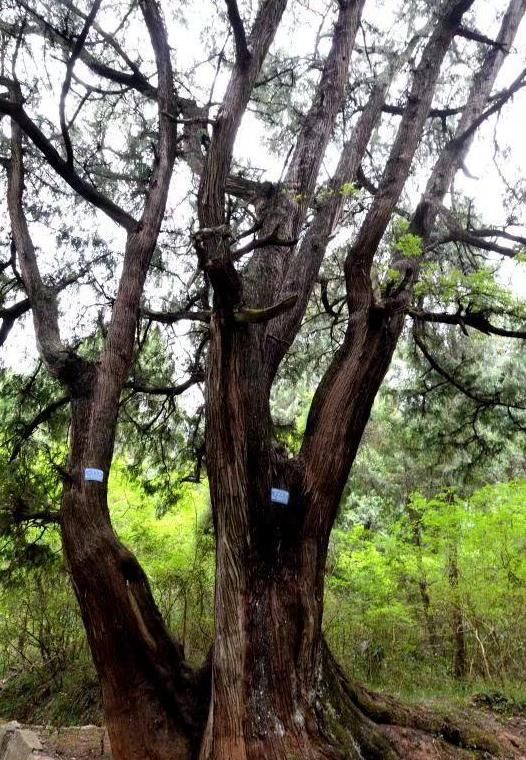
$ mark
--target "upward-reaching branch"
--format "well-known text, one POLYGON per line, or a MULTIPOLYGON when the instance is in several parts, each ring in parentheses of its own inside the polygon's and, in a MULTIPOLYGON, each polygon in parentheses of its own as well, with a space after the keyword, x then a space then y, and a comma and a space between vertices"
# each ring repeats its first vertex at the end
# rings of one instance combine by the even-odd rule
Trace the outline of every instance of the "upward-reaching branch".
MULTIPOLYGON (((520 87, 524 86, 524 70, 509 87, 495 100, 490 96, 502 64, 512 45, 519 26, 526 12, 526 0, 511 0, 502 21, 497 40, 498 44, 490 49, 485 56, 482 65, 473 78, 467 100, 453 138, 445 145, 434 166, 423 195, 411 220, 409 231, 423 239, 423 250, 430 239, 439 212, 443 210, 442 203, 457 171, 462 166, 473 141, 476 130, 494 111, 501 107, 520 87), (489 100, 494 100, 492 107, 485 110, 489 100)), ((396 310, 400 320, 403 312, 411 302, 413 287, 418 278, 420 267, 420 260, 416 259, 410 262, 395 251, 391 261, 391 269, 399 271, 402 275, 402 287, 398 287, 394 294, 388 298, 390 308, 396 310)), ((462 234, 463 239, 469 239, 469 235, 462 234)))
POLYGON ((101 0, 95 0, 90 12, 86 18, 84 25, 74 45, 66 66, 66 73, 62 87, 59 105, 59 113, 61 130, 66 152, 66 160, 68 165, 72 167, 74 162, 73 150, 68 125, 66 119, 66 100, 71 84, 74 66, 80 55, 88 35, 90 29, 94 21, 101 4, 101 0))
MULTIPOLYGON (((411 232, 425 238, 429 236, 435 222, 439 206, 452 182, 454 175, 464 160, 471 146, 474 134, 480 123, 498 73, 515 37, 517 30, 526 11, 526 0, 511 0, 503 19, 497 40, 498 45, 488 50, 482 65, 473 80, 466 104, 463 110, 453 139, 446 145, 434 167, 422 198, 416 210, 411 226, 411 232)), ((524 71, 515 81, 514 85, 518 88, 524 77, 524 71)), ((510 98, 509 87, 505 92, 510 98)))
POLYGON ((157 0, 140 0, 140 5, 149 33, 156 60, 158 77, 158 89, 159 136, 154 168, 142 215, 138 225, 128 234, 122 272, 107 334, 106 344, 99 363, 99 373, 94 395, 93 413, 90 422, 94 431, 104 431, 90 438, 97 445, 91 459, 107 470, 112 456, 119 397, 128 375, 132 360, 137 317, 146 276, 155 247, 163 218, 176 154, 176 128, 171 116, 176 110, 176 100, 168 39, 157 0))
MULTIPOLYGON (((286 191, 280 198, 273 199, 261 213, 266 220, 261 234, 265 235, 278 228, 280 239, 298 239, 309 207, 325 152, 339 113, 343 105, 351 58, 365 0, 346 0, 339 3, 339 10, 333 31, 331 48, 324 64, 323 71, 308 112, 305 116, 283 184, 286 191)), ((252 287, 251 300, 261 307, 277 300, 293 254, 289 249, 276 246, 267 251, 264 257, 254 258, 248 267, 247 280, 252 287)))
POLYGON ((239 11, 238 5, 236 0, 225 0, 227 7, 227 11, 235 42, 236 54, 237 61, 240 66, 246 65, 250 58, 250 52, 248 48, 244 26, 239 11))
POLYGON ((11 155, 9 164, 7 200, 12 232, 24 284, 31 305, 36 336, 40 353, 51 373, 58 377, 63 369, 69 354, 61 341, 58 320, 58 308, 55 292, 44 284, 41 276, 33 243, 29 231, 23 208, 24 171, 21 128, 12 120, 11 155))
POLYGON ((345 269, 349 314, 349 319, 343 345, 335 355, 316 392, 311 406, 301 451, 301 458, 305 467, 306 491, 324 495, 314 499, 308 510, 305 530, 309 533, 322 531, 327 538, 335 516, 340 497, 378 389, 388 368, 399 334, 375 311, 370 274, 373 259, 408 176, 413 158, 430 108, 441 65, 464 14, 472 3, 468 0, 450 0, 442 6, 442 11, 415 71, 407 107, 401 122, 378 190, 355 243, 347 255, 345 269), (325 451, 337 452, 328 462, 325 451))
POLYGON ((259 9, 248 43, 250 58, 246 61, 237 61, 233 71, 219 112, 214 124, 212 137, 202 172, 198 196, 198 209, 201 228, 212 232, 198 249, 200 267, 208 271, 218 301, 230 310, 239 303, 241 292, 239 278, 230 258, 230 247, 221 232, 216 235, 213 231, 221 228, 225 220, 225 189, 230 168, 235 138, 254 86, 286 6, 286 0, 264 0, 259 9))
POLYGON ((415 153, 421 138, 422 131, 430 109, 442 62, 457 31, 463 15, 473 3, 473 0, 450 0, 444 4, 441 17, 426 46, 414 75, 406 109, 402 118, 376 195, 356 240, 348 254, 345 267, 349 304, 352 310, 356 299, 370 298, 370 271, 372 262, 408 176, 415 153))
POLYGON ((349 139, 344 146, 334 175, 307 231, 287 270, 287 275, 280 291, 280 298, 294 293, 298 296, 294 307, 272 323, 267 330, 266 345, 269 372, 272 377, 280 362, 294 339, 304 314, 330 239, 346 200, 346 190, 355 180, 372 133, 380 117, 390 85, 394 76, 410 58, 420 38, 427 35, 433 22, 431 21, 412 38, 403 53, 395 57, 379 77, 349 139))

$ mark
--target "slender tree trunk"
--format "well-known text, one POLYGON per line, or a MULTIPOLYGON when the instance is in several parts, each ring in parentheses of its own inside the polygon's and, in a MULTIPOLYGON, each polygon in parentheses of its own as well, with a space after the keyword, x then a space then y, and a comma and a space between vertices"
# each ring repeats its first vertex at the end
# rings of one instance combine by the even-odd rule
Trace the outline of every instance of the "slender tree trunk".
POLYGON ((422 607, 422 611, 428 636, 428 641, 430 649, 433 655, 437 657, 439 650, 439 641, 435 623, 434 617, 431 611, 431 600, 429 590, 429 585, 426 575, 423 561, 422 530, 419 515, 408 505, 407 510, 411 526, 413 543, 415 548, 418 576, 417 580, 422 607))
POLYGON ((456 543, 453 541, 450 545, 448 553, 448 579, 452 596, 451 605, 451 622, 453 645, 454 652, 453 657, 453 670, 455 678, 462 680, 466 677, 467 669, 467 651, 464 628, 464 620, 459 593, 459 583, 460 575, 458 563, 458 551, 456 543))

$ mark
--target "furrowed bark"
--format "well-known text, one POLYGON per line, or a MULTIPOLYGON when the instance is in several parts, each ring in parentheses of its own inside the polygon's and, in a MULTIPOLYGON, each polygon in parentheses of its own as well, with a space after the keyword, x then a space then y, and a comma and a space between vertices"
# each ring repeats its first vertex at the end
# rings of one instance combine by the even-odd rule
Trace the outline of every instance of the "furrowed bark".
MULTIPOLYGON (((233 267, 228 242, 223 238, 224 192, 229 165, 223 161, 214 167, 214 139, 208 153, 200 194, 202 249, 197 251, 214 287, 215 306, 210 325, 207 438, 207 463, 217 537, 216 636, 214 651, 212 703, 201 758, 285 758, 294 753, 306 758, 327 758, 341 756, 336 744, 323 733, 315 708, 315 685, 318 675, 319 658, 310 621, 312 608, 318 606, 311 595, 322 588, 323 563, 316 546, 295 541, 301 513, 301 497, 299 493, 291 517, 270 504, 272 479, 287 480, 287 465, 272 451, 269 396, 259 342, 262 331, 255 326, 259 319, 246 319, 247 314, 264 314, 266 319, 282 311, 279 303, 269 308, 259 291, 250 288, 249 310, 241 308, 241 282, 233 267), (217 178, 221 179, 223 196, 217 178)), ((320 86, 292 162, 289 176, 300 189, 312 193, 322 157, 341 103, 362 3, 341 3, 333 41, 320 86)), ((221 131, 232 106, 231 92, 246 93, 235 79, 242 75, 235 71, 214 135, 222 158, 231 145, 221 131)), ((237 129, 238 120, 230 118, 231 130, 237 129)), ((305 208, 301 208, 295 224, 304 216, 305 208)), ((238 94, 236 98, 239 108, 245 107, 238 94)), ((258 285, 265 289, 267 281, 260 279, 258 285)))
POLYGON ((199 264, 208 275, 214 290, 214 310, 211 318, 207 389, 207 463, 216 533, 216 590, 215 613, 216 630, 212 668, 212 695, 207 726, 200 754, 201 760, 231 758, 235 760, 249 757, 250 739, 246 736, 253 718, 247 705, 252 700, 247 688, 244 670, 248 655, 247 648, 245 600, 250 584, 248 561, 250 538, 249 513, 261 485, 250 477, 248 462, 259 447, 268 460, 269 416, 257 387, 259 362, 250 342, 251 325, 235 321, 234 315, 242 300, 241 281, 231 258, 230 242, 224 233, 225 211, 225 193, 235 137, 258 75, 285 8, 286 0, 266 0, 261 6, 248 40, 249 59, 243 58, 236 63, 214 129, 202 174, 198 197, 199 219, 202 231, 196 241, 199 264), (254 423, 256 419, 260 421, 257 431, 254 423))
POLYGON ((256 330, 231 318, 241 297, 241 282, 217 278, 215 286, 219 292, 211 322, 211 347, 209 376, 208 463, 217 532, 217 635, 214 662, 212 707, 201 758, 284 758, 295 751, 309 758, 338 757, 338 750, 320 722, 315 703, 319 685, 321 628, 324 572, 329 535, 346 480, 379 387, 388 369, 401 326, 374 303, 367 272, 405 183, 429 109, 442 61, 470 2, 446 2, 415 73, 412 93, 367 223, 349 259, 355 268, 359 257, 362 277, 348 277, 349 323, 345 341, 315 395, 300 456, 292 464, 271 449, 268 394, 256 330), (283 510, 270 502, 271 486, 285 487, 291 496, 288 508, 283 510))
MULTIPOLYGON (((322 158, 343 102, 350 58, 364 0, 341 0, 330 52, 285 179, 286 192, 229 175, 236 134, 287 0, 263 0, 252 31, 246 35, 236 1, 226 0, 236 44, 236 61, 206 157, 194 163, 201 178, 198 197, 199 229, 194 239, 199 265, 214 287, 213 311, 192 312, 190 307, 170 315, 149 315, 165 322, 190 317, 210 323, 207 387, 207 464, 217 542, 216 635, 209 670, 201 680, 185 666, 183 649, 167 633, 140 566, 113 533, 107 504, 107 474, 112 460, 119 397, 126 384, 139 392, 176 393, 184 387, 145 387, 129 381, 141 294, 163 216, 174 159, 181 101, 174 95, 168 46, 156 2, 142 0, 141 6, 156 55, 159 85, 150 85, 116 48, 115 52, 130 68, 126 81, 159 103, 159 157, 140 222, 99 194, 88 198, 128 231, 122 275, 103 352, 96 366, 82 361, 60 343, 56 305, 42 283, 27 228, 19 220, 13 224, 43 356, 69 390, 72 409, 70 464, 61 517, 67 556, 102 687, 115 760, 164 760, 199 756, 201 760, 332 760, 394 757, 388 742, 363 713, 376 713, 363 693, 345 701, 346 733, 331 723, 324 680, 329 678, 343 701, 343 680, 333 667, 325 670, 321 634, 325 566, 330 529, 376 393, 387 370, 403 324, 404 312, 374 299, 370 279, 371 264, 405 184, 430 106, 441 62, 470 2, 448 0, 440 4, 383 178, 364 227, 346 262, 349 320, 344 343, 322 381, 313 402, 300 455, 291 460, 273 445, 269 395, 276 368, 299 328, 326 246, 342 209, 341 186, 352 181, 384 105, 390 76, 379 82, 344 151, 329 192, 295 256, 286 245, 268 248, 244 269, 237 267, 225 215, 225 193, 237 193, 253 202, 263 223, 260 239, 296 240, 302 229, 314 192, 322 158), (84 480, 84 468, 93 466, 106 474, 101 484, 84 480), (271 488, 286 490, 290 496, 286 508, 271 501, 271 488)), ((10 112, 73 188, 80 179, 21 111, 19 101, 0 99, 0 111, 10 112)), ((488 96, 498 43, 490 52, 468 99, 462 145, 479 119, 488 96)), ((22 179, 17 176, 11 193, 17 214, 21 209, 22 179)), ((512 0, 511 24, 526 0, 512 0)), ((453 174, 462 157, 459 149, 447 165, 453 174)), ((190 111, 202 127, 203 111, 190 102, 190 111)), ((96 62, 82 51, 78 55, 96 71, 96 62)))
POLYGON ((436 220, 437 212, 437 204, 441 203, 452 182, 459 165, 464 161, 473 141, 474 134, 464 139, 460 139, 480 117, 488 102, 499 71, 513 43, 517 31, 526 11, 526 0, 511 0, 503 19, 497 40, 497 45, 488 50, 480 70, 474 77, 466 105, 463 110, 454 136, 441 155, 434 168, 421 201, 415 213, 411 226, 413 232, 427 239, 436 220))
POLYGON ((200 267, 208 273, 213 287, 217 306, 231 312, 241 301, 241 287, 239 278, 231 260, 229 241, 224 235, 225 207, 225 190, 231 163, 234 141, 253 88, 286 6, 286 0, 265 0, 261 5, 248 41, 250 57, 236 63, 219 113, 214 124, 212 139, 202 172, 198 195, 198 210, 201 229, 207 231, 204 238, 202 233, 196 246, 200 267))
MULTIPOLYGON (((526 12, 526 0, 511 0, 502 21, 497 39, 498 45, 488 51, 479 70, 473 78, 466 104, 463 110, 453 139, 446 144, 433 168, 425 190, 412 218, 409 229, 411 233, 421 237, 424 247, 428 244, 442 204, 457 171, 463 163, 472 144, 475 133, 472 128, 482 118, 498 74, 515 38, 519 26, 526 12)), ((398 254, 392 257, 391 268, 401 273, 405 286, 391 302, 390 307, 393 312, 398 312, 401 330, 403 311, 408 309, 412 297, 413 287, 418 277, 421 263, 419 259, 409 262, 398 254)))
MULTIPOLYGON (((431 104, 432 93, 420 98, 420 86, 430 87, 430 81, 436 81, 441 62, 469 3, 449 3, 441 25, 431 37, 415 75, 413 90, 388 162, 381 185, 357 240, 350 250, 346 262, 349 321, 343 345, 335 356, 314 397, 308 420, 301 453, 305 466, 306 492, 324 495, 314 498, 305 523, 311 535, 322 534, 327 541, 339 500, 377 392, 389 366, 403 326, 404 311, 386 309, 383 304, 375 303, 369 273, 370 266, 403 184, 399 171, 407 176, 418 140, 418 131, 414 131, 415 121, 423 125, 431 104), (329 458, 323 455, 325 451, 337 452, 337 456, 329 458)), ((497 49, 492 48, 475 78, 461 123, 463 130, 482 111, 503 58, 497 49), (480 97, 481 82, 485 82, 482 101, 480 97)), ((510 45, 524 11, 524 2, 512 1, 503 22, 500 36, 510 45)), ((463 158, 458 151, 453 155, 449 150, 447 162, 442 153, 433 171, 443 177, 445 166, 450 183, 463 158)), ((444 194, 448 186, 442 185, 444 194)))
POLYGON ((356 240, 346 260, 346 276, 350 310, 353 308, 353 279, 368 279, 372 262, 408 176, 411 166, 431 105, 442 62, 458 29, 463 15, 473 5, 473 0, 451 1, 444 4, 440 18, 427 44, 413 78, 406 109, 403 116, 376 195, 356 240))

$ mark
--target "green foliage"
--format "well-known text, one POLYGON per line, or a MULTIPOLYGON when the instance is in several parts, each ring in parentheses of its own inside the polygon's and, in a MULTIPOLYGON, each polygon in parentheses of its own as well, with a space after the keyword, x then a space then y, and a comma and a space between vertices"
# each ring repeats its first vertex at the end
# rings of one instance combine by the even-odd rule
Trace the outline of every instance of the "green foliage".
POLYGON ((393 228, 394 242, 394 249, 404 257, 409 258, 416 258, 421 256, 423 252, 423 241, 421 237, 409 232, 409 222, 405 219, 398 219, 393 228))
POLYGON ((404 512, 390 525, 389 532, 368 530, 362 525, 335 531, 332 549, 332 571, 327 584, 326 627, 331 643, 350 670, 360 677, 381 685, 409 690, 419 686, 440 690, 453 679, 451 670, 454 643, 452 609, 460 602, 469 661, 468 679, 475 682, 480 678, 492 683, 520 683, 526 664, 526 617, 524 606, 526 586, 526 516, 524 505, 526 498, 526 480, 483 487, 468 500, 460 499, 450 492, 428 500, 419 493, 413 494, 404 512), (459 588, 452 587, 447 569, 453 544, 458 558, 459 588), (427 609, 422 592, 422 583, 430 599, 427 609))
POLYGON ((350 198, 356 196, 359 192, 359 188, 355 184, 351 182, 343 183, 339 191, 341 196, 346 198, 350 198))
MULTIPOLYGON (((27 527, 23 538, 16 533, 5 534, 0 566, 11 582, 0 585, 0 672, 7 681, 0 695, 0 716, 30 721, 51 722, 63 725, 101 721, 100 696, 76 602, 62 558, 58 530, 27 527), (21 554, 19 543, 27 548, 25 554, 21 554), (28 558, 28 546, 33 546, 33 554, 28 558)), ((113 521, 121 538, 137 555, 148 576, 158 604, 169 627, 183 644, 189 661, 200 665, 206 656, 212 639, 214 555, 206 484, 181 487, 179 499, 174 509, 159 514, 159 501, 163 499, 158 493, 150 494, 144 486, 145 476, 138 478, 124 459, 117 459, 112 470, 109 487, 113 521)), ((10 482, 0 479, 7 494, 10 482)))
POLYGON ((524 306, 514 295, 512 291, 502 285, 499 281, 496 271, 488 266, 481 266, 475 270, 467 273, 455 268, 442 272, 437 264, 429 263, 423 267, 421 278, 415 289, 415 294, 420 297, 425 296, 433 296, 438 302, 446 305, 451 303, 464 305, 474 311, 509 313, 519 317, 524 311, 524 306))

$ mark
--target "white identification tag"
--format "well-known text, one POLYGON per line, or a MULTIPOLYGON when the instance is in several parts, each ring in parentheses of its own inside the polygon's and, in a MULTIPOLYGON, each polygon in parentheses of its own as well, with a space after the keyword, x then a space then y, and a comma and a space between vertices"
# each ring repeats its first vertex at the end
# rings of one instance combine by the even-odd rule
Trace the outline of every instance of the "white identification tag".
POLYGON ((104 474, 103 470, 95 468, 85 468, 85 481, 103 482, 104 474))
POLYGON ((276 504, 287 505, 289 502, 289 497, 290 495, 288 491, 275 488, 271 488, 271 501, 276 504))

